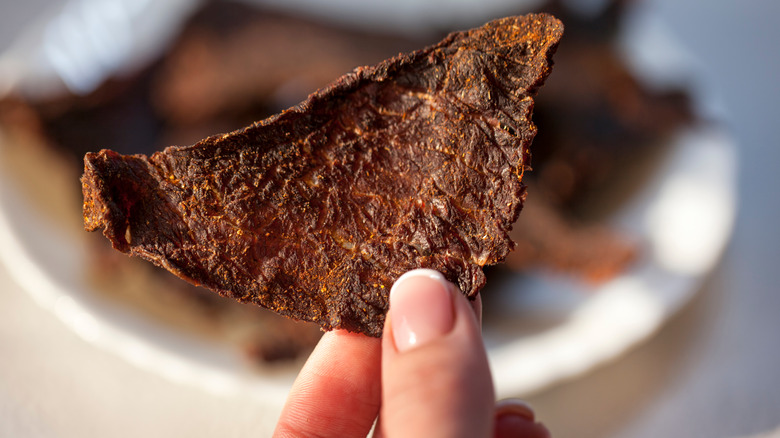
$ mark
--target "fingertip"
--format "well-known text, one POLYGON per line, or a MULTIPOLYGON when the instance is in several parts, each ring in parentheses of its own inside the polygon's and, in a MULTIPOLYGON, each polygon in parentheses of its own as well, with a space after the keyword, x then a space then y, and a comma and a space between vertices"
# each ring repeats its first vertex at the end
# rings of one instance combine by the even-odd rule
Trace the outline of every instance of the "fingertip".
POLYGON ((416 269, 403 274, 392 286, 390 293, 389 318, 393 321, 389 325, 396 351, 403 352, 418 347, 443 336, 452 329, 454 319, 451 286, 440 272, 428 269, 416 269))
POLYGON ((274 436, 309 436, 317 434, 324 436, 365 436, 370 429, 379 410, 381 399, 380 381, 381 377, 380 355, 381 347, 378 339, 342 330, 336 330, 325 333, 309 357, 295 381, 279 418, 274 436))
POLYGON ((405 436, 423 431, 437 430, 444 436, 487 436, 493 421, 494 395, 490 371, 480 332, 477 313, 471 302, 439 273, 413 271, 402 276, 391 290, 389 310, 385 328, 382 363, 383 397, 382 415, 385 432, 405 436), (409 341, 410 331, 416 338, 412 346, 409 341), (425 416, 419 415, 422 410, 426 412, 425 416))
POLYGON ((530 421, 535 421, 535 413, 531 407, 524 400, 513 398, 498 401, 496 404, 495 411, 497 417, 504 415, 512 415, 522 417, 530 421))
POLYGON ((535 438, 550 438, 550 431, 541 423, 536 421, 535 414, 531 407, 523 401, 518 399, 508 399, 500 401, 496 404, 494 430, 494 438, 508 438, 512 437, 535 438))

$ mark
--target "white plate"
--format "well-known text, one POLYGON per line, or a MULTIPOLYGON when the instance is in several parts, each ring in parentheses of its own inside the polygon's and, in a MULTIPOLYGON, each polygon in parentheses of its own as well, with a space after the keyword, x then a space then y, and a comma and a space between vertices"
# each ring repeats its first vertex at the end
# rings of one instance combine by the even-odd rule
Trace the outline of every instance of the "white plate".
POLYGON ((699 289, 704 278, 715 266, 728 240, 735 215, 736 150, 729 136, 718 128, 703 125, 681 132, 659 171, 632 203, 614 218, 614 225, 641 240, 642 256, 628 271, 606 283, 595 286, 583 284, 572 279, 540 274, 508 281, 501 286, 523 292, 500 295, 515 299, 514 303, 504 300, 501 312, 515 312, 518 319, 540 313, 557 322, 545 330, 499 343, 492 343, 490 331, 485 334, 499 395, 528 394, 555 382, 578 375, 618 356, 651 335, 699 289))
MULTIPOLYGON (((626 272, 607 283, 589 287, 574 280, 543 274, 512 278, 493 286, 524 292, 502 294, 501 308, 521 321, 526 316, 545 317, 547 324, 541 329, 518 328, 507 337, 505 328, 485 326, 485 337, 499 397, 524 395, 587 371, 622 354, 657 331, 666 320, 697 291, 706 275, 714 268, 731 234, 736 205, 736 148, 730 137, 717 125, 701 123, 678 134, 655 175, 635 198, 612 218, 615 226, 637 238, 643 247, 642 258, 626 272)), ((18 283, 42 305, 90 343, 114 353, 136 365, 170 379, 220 394, 247 393, 273 403, 282 402, 297 372, 297 366, 265 372, 250 368, 234 351, 179 332, 110 301, 94 290, 81 272, 88 259, 84 242, 54 226, 13 188, 13 181, 0 176, 0 259, 18 283)), ((678 62, 686 56, 675 59, 643 56, 653 52, 681 54, 680 50, 657 50, 670 42, 659 40, 656 27, 636 24, 637 32, 624 38, 644 72, 653 71, 652 78, 666 82, 690 75, 689 64, 678 62)))

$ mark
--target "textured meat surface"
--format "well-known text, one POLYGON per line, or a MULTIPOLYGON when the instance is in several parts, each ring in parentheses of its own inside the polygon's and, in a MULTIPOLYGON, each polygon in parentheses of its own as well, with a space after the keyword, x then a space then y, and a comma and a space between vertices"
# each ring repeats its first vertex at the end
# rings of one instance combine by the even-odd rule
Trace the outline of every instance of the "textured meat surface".
POLYGON ((436 45, 365 68, 358 68, 289 110, 235 132, 209 137, 191 146, 167 148, 148 157, 141 155, 126 156, 107 150, 86 154, 83 184, 85 228, 91 230, 102 229, 116 249, 148 259, 187 280, 236 299, 261 305, 284 315, 317 323, 325 329, 339 328, 380 336, 391 283, 404 272, 419 266, 439 270, 472 298, 484 284, 483 266, 502 261, 513 246, 509 234, 526 194, 521 178, 528 165, 528 147, 536 132, 531 120, 532 98, 551 70, 551 57, 563 32, 561 22, 546 14, 499 19, 474 30, 452 34, 436 45))

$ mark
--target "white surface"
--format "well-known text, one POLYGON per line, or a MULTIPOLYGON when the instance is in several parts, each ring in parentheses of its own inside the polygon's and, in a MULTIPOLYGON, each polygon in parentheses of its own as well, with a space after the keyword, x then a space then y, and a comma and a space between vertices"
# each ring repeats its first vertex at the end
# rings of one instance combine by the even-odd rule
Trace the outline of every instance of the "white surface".
POLYGON ((724 120, 739 147, 739 206, 733 238, 725 256, 695 298, 650 341, 628 355, 576 381, 550 388, 529 400, 558 437, 599 438, 691 437, 724 438, 755 436, 778 436, 780 421, 780 328, 779 308, 780 261, 780 205, 778 164, 780 160, 778 112, 780 63, 776 47, 780 34, 776 21, 780 13, 780 3, 774 0, 724 1, 700 0, 645 0, 643 9, 657 18, 673 40, 679 41, 687 52, 695 56, 701 72, 699 86, 716 91, 720 100, 709 107, 724 112, 724 120))
POLYGON ((112 75, 131 73, 147 63, 165 47, 168 40, 174 37, 183 20, 199 4, 198 0, 168 0, 163 2, 143 0, 73 0, 60 4, 52 5, 41 13, 25 30, 15 37, 13 43, 0 55, 0 96, 13 89, 30 99, 46 98, 69 92, 86 95, 112 75))
POLYGON ((473 0, 398 0, 382 2, 358 0, 332 0, 325 2, 317 0, 242 0, 248 3, 260 3, 311 16, 319 17, 368 29, 398 31, 413 33, 425 32, 429 29, 450 27, 459 23, 472 23, 476 21, 484 21, 504 14, 508 11, 529 10, 544 2, 544 0, 481 0, 477 2, 473 0))

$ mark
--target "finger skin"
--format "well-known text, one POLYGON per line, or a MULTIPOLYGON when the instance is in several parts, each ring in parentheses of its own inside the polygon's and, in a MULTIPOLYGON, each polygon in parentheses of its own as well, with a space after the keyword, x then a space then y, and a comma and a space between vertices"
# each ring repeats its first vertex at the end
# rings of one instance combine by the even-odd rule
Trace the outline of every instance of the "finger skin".
POLYGON ((493 438, 515 438, 519 437, 526 438, 550 438, 551 436, 549 431, 543 424, 529 420, 520 416, 512 415, 504 415, 496 418, 495 428, 493 438))
POLYGON ((378 413, 381 399, 380 376, 380 364, 381 340, 344 331, 336 330, 324 334, 294 383, 274 432, 274 437, 300 437, 304 436, 341 438, 366 437, 378 413))
POLYGON ((382 378, 383 386, 381 419, 382 437, 491 437, 494 415, 494 393, 490 371, 475 311, 464 296, 451 290, 455 318, 452 330, 441 337, 413 349, 400 353, 396 349, 391 330, 392 316, 386 320, 382 345, 382 378))
POLYGON ((471 306, 477 320, 477 324, 481 333, 482 323, 482 319, 483 307, 482 303, 481 294, 478 293, 473 301, 469 301, 470 306, 471 306))

